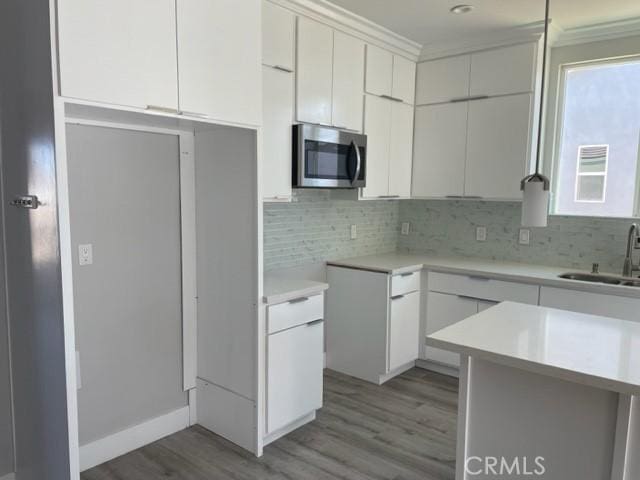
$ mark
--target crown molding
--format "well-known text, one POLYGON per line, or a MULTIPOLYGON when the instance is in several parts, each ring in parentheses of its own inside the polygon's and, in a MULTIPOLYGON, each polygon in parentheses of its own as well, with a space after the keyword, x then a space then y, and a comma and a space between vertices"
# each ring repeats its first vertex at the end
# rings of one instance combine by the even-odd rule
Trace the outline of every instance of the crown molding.
POLYGON ((544 21, 537 22, 495 32, 488 34, 465 37, 454 41, 439 42, 423 46, 419 59, 420 62, 451 56, 459 55, 477 51, 485 50, 519 43, 534 42, 539 41, 542 37, 544 33, 544 21))
POLYGON ((557 47, 566 46, 627 37, 636 35, 640 35, 640 16, 628 19, 564 29, 559 26, 557 35, 552 44, 553 47, 557 47))
POLYGON ((267 0, 272 3, 304 16, 314 19, 370 43, 390 50, 397 54, 416 61, 420 55, 422 45, 404 37, 365 18, 336 5, 326 0, 267 0))

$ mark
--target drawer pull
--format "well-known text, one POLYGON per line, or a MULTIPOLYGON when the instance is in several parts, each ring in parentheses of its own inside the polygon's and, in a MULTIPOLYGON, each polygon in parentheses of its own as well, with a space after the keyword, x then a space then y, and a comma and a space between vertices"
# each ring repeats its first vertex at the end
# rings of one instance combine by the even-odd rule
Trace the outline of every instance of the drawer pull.
POLYGON ((391 298, 392 302, 393 300, 397 300, 401 299, 405 297, 405 295, 395 295, 397 296, 392 296, 391 298))
POLYGON ((416 272, 407 272, 409 273, 404 273, 400 274, 400 277, 407 277, 411 276, 416 272))
POLYGON ((322 323, 323 321, 323 319, 320 319, 313 321, 306 324, 307 327, 311 327, 322 323))
POLYGON ((471 280, 478 281, 490 281, 490 279, 485 277, 475 276, 469 276, 467 277, 471 280))
POLYGON ((305 302, 309 300, 309 297, 300 297, 302 298, 294 299, 288 302, 290 304, 296 304, 305 302))
POLYGON ((464 300, 479 301, 479 299, 474 297, 463 295, 456 295, 457 298, 464 300))

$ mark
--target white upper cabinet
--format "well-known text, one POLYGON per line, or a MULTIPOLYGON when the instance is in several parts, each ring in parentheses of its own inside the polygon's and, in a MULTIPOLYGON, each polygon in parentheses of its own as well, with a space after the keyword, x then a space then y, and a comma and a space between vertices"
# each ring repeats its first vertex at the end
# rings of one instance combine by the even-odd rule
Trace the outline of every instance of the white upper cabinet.
POLYGON ((391 127, 392 101, 377 96, 367 95, 365 101, 365 118, 364 131, 367 136, 367 157, 366 186, 362 193, 363 197, 374 198, 389 196, 389 158, 391 138, 391 127))
POLYGON ((175 0, 111 0, 107 2, 95 0, 58 0, 58 31, 61 92, 63 96, 111 104, 143 108, 166 109, 176 111, 178 107, 178 88, 177 81, 175 0))
POLYGON ((268 1, 263 1, 263 16, 262 20, 263 30, 263 43, 262 64, 288 71, 293 72, 295 68, 294 61, 295 39, 295 14, 268 1))
POLYGON ((391 96, 393 85, 393 54, 390 52, 376 46, 371 45, 367 45, 366 50, 366 72, 365 89, 367 93, 380 96, 391 96))
POLYGON ((448 103, 416 107, 415 122, 415 130, 412 185, 412 197, 433 197, 460 196, 464 195, 468 102, 448 103))
POLYGON ((292 126, 294 119, 294 83, 293 74, 265 66, 263 66, 263 128, 262 133, 263 151, 262 196, 268 200, 287 200, 291 198, 292 190, 291 170, 292 164, 292 126))
POLYGON ((332 124, 337 128, 358 131, 362 131, 363 125, 364 89, 365 45, 362 41, 348 35, 335 31, 334 36, 333 65, 332 124))
POLYGON ((407 104, 396 102, 392 102, 391 123, 390 147, 389 162, 389 190, 388 194, 392 196, 407 197, 411 196, 412 161, 413 153, 412 149, 413 141, 413 134, 414 110, 412 106, 407 104))
POLYGON ((416 105, 420 105, 449 102, 455 99, 465 98, 469 96, 469 77, 471 65, 471 57, 468 55, 463 55, 424 62, 418 64, 416 101, 416 105))
POLYGON ((491 96, 530 92, 534 91, 536 74, 537 56, 537 43, 532 42, 475 53, 471 55, 470 96, 486 95, 491 96))
POLYGON ((520 180, 526 175, 531 149, 532 129, 531 124, 532 94, 520 94, 469 102, 467 156, 465 182, 465 195, 496 199, 521 199, 520 180))
POLYGON ((328 125, 332 125, 333 51, 333 37, 334 33, 332 28, 308 18, 298 17, 297 26, 297 40, 298 44, 297 53, 297 120, 301 122, 328 125))
MULTIPOLYGON (((201 115, 227 122, 252 125, 260 125, 262 116, 261 107, 261 0, 245 0, 239 9, 236 0, 177 0, 179 81, 180 92, 179 101, 180 110, 187 115, 192 114, 201 115)), ((147 17, 142 24, 151 23, 147 17)))
POLYGON ((408 104, 414 104, 415 98, 416 76, 416 63, 406 59, 397 55, 393 55, 393 62, 392 91, 391 95, 393 98, 401 100, 408 104))

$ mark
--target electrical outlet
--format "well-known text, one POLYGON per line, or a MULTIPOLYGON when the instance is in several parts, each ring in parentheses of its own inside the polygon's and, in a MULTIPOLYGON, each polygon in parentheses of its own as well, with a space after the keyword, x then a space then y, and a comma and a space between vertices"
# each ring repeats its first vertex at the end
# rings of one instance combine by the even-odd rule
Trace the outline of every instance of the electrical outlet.
POLYGON ((410 223, 408 222, 403 222, 401 228, 401 234, 404 235, 409 235, 410 227, 410 223))
POLYGON ((478 226, 480 227, 476 227, 476 240, 480 242, 483 242, 487 240, 487 228, 483 226, 478 226))
POLYGON ((350 228, 350 238, 353 240, 357 239, 357 225, 353 224, 350 228))
POLYGON ((93 265, 93 261, 92 244, 84 244, 78 246, 79 254, 79 266, 93 265))
POLYGON ((523 228, 519 230, 519 244, 522 245, 529 245, 530 243, 530 231, 531 230, 523 228))

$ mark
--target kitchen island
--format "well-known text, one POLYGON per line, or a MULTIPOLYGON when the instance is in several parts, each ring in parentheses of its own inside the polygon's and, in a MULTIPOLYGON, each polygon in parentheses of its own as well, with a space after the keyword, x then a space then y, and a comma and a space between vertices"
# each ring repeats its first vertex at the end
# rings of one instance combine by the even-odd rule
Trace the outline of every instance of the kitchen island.
POLYGON ((456 480, 487 478, 539 478, 551 480, 635 480, 640 478, 640 323, 509 302, 505 302, 428 336, 426 342, 431 346, 461 354, 456 480))

